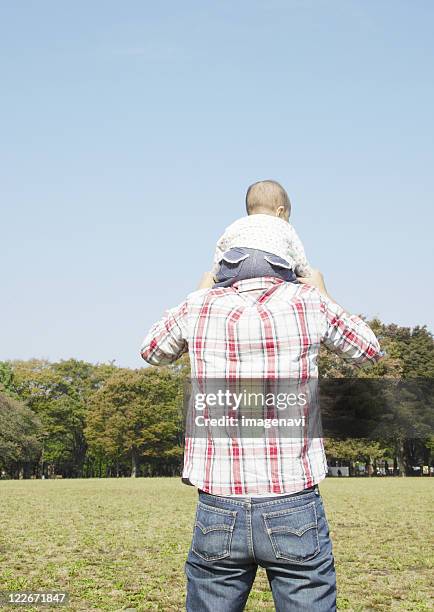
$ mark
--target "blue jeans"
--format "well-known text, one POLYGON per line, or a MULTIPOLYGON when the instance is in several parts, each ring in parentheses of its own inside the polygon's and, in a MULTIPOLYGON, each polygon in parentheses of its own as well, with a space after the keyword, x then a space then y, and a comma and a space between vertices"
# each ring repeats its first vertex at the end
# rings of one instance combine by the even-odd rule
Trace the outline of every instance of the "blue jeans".
POLYGON ((336 578, 329 530, 319 489, 311 490, 282 497, 257 498, 238 500, 234 498, 215 496, 200 492, 197 507, 193 537, 185 567, 187 579, 187 595, 186 608, 188 612, 241 612, 244 608, 255 577, 258 565, 265 568, 277 612, 330 612, 336 610, 336 578))
POLYGON ((213 287, 227 287, 238 281, 250 278, 254 278, 268 276, 279 278, 285 281, 293 282, 297 282, 296 276, 290 265, 287 261, 276 255, 260 250, 241 247, 235 247, 224 253, 219 269, 216 276, 216 283, 213 287))

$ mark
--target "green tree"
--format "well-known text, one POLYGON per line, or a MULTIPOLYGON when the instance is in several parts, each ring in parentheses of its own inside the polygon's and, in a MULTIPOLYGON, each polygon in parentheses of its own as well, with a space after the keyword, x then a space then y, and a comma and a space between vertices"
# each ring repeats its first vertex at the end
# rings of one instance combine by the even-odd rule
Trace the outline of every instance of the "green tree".
POLYGON ((32 469, 39 461, 42 450, 42 436, 43 430, 41 422, 31 410, 20 402, 0 393, 0 472, 3 470, 15 477, 21 474, 26 477, 31 473, 32 469))
POLYGON ((169 368, 147 369, 138 370, 120 370, 109 379, 104 386, 93 395, 87 420, 86 435, 91 451, 98 456, 105 455, 110 457, 111 461, 119 463, 126 458, 131 462, 131 476, 135 478, 139 473, 141 464, 170 466, 177 465, 182 455, 181 434, 181 412, 180 407, 182 391, 178 378, 169 368))
POLYGON ((105 380, 117 369, 111 365, 95 365, 81 361, 71 359, 54 363, 42 360, 18 361, 10 363, 13 369, 13 391, 40 417, 47 435, 44 445, 44 456, 50 470, 68 477, 82 475, 86 458, 87 446, 84 431, 87 410, 90 396, 103 385, 105 380))
POLYGON ((354 469, 354 463, 358 461, 363 461, 366 465, 371 465, 376 461, 384 457, 386 453, 386 448, 379 442, 370 440, 349 438, 344 440, 328 439, 324 440, 325 449, 328 457, 331 458, 347 461, 351 464, 351 468, 354 469))
POLYGON ((0 392, 13 398, 18 399, 19 397, 14 388, 14 373, 12 368, 9 362, 4 362, 0 361, 0 392))

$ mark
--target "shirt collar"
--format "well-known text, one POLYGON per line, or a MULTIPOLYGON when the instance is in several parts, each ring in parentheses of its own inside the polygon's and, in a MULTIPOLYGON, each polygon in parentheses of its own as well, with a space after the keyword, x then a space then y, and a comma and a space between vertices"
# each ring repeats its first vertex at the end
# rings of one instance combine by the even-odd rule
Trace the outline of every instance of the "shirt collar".
POLYGON ((246 279, 235 282, 231 287, 237 291, 241 293, 246 291, 261 290, 267 289, 274 285, 281 284, 285 282, 281 279, 273 277, 258 277, 256 278, 246 279))

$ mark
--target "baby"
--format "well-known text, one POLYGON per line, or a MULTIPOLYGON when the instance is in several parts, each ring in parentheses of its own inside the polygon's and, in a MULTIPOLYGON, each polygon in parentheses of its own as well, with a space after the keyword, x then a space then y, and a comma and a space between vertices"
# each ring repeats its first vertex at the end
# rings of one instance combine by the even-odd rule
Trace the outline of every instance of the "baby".
POLYGON ((292 282, 297 281, 297 276, 304 277, 311 276, 312 270, 306 258, 303 246, 295 230, 289 222, 291 204, 288 195, 281 185, 275 181, 267 180, 255 183, 248 188, 246 196, 246 207, 248 215, 236 221, 226 229, 223 235, 217 242, 212 273, 204 276, 201 286, 226 287, 241 279, 269 276, 292 282))

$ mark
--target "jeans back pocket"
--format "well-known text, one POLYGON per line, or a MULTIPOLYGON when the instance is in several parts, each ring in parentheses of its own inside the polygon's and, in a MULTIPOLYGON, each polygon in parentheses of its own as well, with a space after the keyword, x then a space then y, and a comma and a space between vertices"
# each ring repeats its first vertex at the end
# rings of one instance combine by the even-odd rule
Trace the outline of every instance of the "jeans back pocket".
POLYGON ((295 563, 303 563, 313 558, 319 553, 320 549, 318 533, 318 522, 315 501, 302 506, 263 514, 266 531, 271 542, 276 558, 291 561, 295 563))
POLYGON ((209 506, 198 501, 192 546, 192 551, 204 560, 209 561, 221 559, 230 556, 230 551, 232 535, 234 529, 237 512, 209 506))

